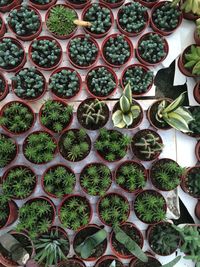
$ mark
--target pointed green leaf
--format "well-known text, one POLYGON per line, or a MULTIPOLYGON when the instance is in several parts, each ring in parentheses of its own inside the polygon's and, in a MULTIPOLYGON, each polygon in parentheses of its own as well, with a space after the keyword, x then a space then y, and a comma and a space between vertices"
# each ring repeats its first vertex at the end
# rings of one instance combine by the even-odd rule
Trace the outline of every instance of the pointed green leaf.
POLYGON ((177 257, 168 263, 161 266, 164 267, 173 267, 180 261, 181 257, 182 256, 179 256, 177 257))
POLYGON ((112 120, 115 127, 117 125, 123 120, 122 114, 123 114, 121 110, 118 110, 114 112, 112 116, 112 120))
POLYGON ((188 126, 188 125, 184 119, 178 114, 174 112, 170 112, 172 113, 168 114, 168 117, 163 117, 164 120, 172 127, 179 131, 181 131, 185 133, 190 132, 191 132, 191 131, 188 126))
POLYGON ((131 112, 127 114, 123 114, 123 116, 122 114, 123 120, 127 126, 130 126, 133 122, 133 117, 131 112))
POLYGON ((178 107, 180 108, 176 109, 175 113, 179 114, 187 123, 188 124, 190 122, 194 120, 194 117, 193 119, 192 115, 189 110, 183 107, 178 107))
POLYGON ((124 95, 128 98, 129 102, 132 103, 132 90, 129 82, 125 87, 124 91, 124 95))
POLYGON ((164 109, 163 113, 167 113, 171 112, 175 110, 180 106, 181 106, 184 101, 185 97, 185 93, 187 92, 184 92, 170 104, 164 109))
POLYGON ((131 106, 128 98, 124 95, 120 98, 120 107, 123 113, 125 113, 129 111, 131 106))
POLYGON ((185 68, 192 68, 196 63, 196 61, 194 60, 192 60, 190 61, 185 64, 184 65, 185 68))
POLYGON ((126 124, 122 118, 122 122, 121 120, 117 125, 114 126, 121 129, 126 127, 126 124))
POLYGON ((193 68, 193 69, 192 73, 195 74, 200 75, 200 60, 193 68))

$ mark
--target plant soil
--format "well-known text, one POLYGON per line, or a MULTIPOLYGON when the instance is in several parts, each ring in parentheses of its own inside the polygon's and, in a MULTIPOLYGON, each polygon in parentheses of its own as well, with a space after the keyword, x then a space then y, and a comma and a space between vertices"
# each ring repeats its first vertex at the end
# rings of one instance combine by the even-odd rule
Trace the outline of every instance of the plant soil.
POLYGON ((135 265, 131 264, 130 267, 158 267, 162 266, 160 262, 156 259, 151 257, 148 257, 148 262, 146 263, 139 261, 141 260, 135 260, 137 261, 133 264, 135 265))
POLYGON ((112 260, 116 260, 116 267, 124 267, 123 264, 114 258, 110 259, 107 259, 103 261, 96 266, 101 267, 107 267, 114 261, 112 260))

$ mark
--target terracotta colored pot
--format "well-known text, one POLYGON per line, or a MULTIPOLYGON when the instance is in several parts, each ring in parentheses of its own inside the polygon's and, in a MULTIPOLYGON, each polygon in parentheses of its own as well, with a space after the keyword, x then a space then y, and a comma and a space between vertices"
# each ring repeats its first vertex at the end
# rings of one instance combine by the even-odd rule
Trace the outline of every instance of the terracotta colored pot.
MULTIPOLYGON (((158 265, 152 265, 152 267, 155 266, 153 267, 157 266, 155 267, 160 266, 162 266, 160 262, 153 256, 148 253, 148 258, 151 258, 154 264, 156 263, 158 265)), ((134 258, 133 258, 130 263, 129 266, 130 267, 136 267, 137 265, 138 260, 140 262, 138 259, 134 258)))
POLYGON ((198 219, 199 221, 200 219, 200 201, 199 199, 195 207, 195 215, 198 219))
POLYGON ((112 255, 106 255, 102 257, 96 262, 95 267, 101 267, 103 263, 104 264, 106 264, 102 262, 109 260, 110 260, 109 264, 113 263, 111 262, 115 260, 116 262, 121 264, 121 267, 125 267, 121 261, 116 257, 112 255))
POLYGON ((39 4, 34 2, 36 1, 32 0, 29 0, 31 6, 32 6, 40 10, 46 10, 50 7, 56 4, 57 0, 51 0, 49 3, 45 4, 39 4))
POLYGON ((5 22, 1 14, 0 15, 0 20, 2 24, 0 30, 0 38, 3 37, 7 30, 5 22))
POLYGON ((198 103, 199 105, 200 103, 200 81, 198 82, 197 82, 193 90, 193 95, 195 99, 198 103))
POLYGON ((3 73, 0 73, 0 79, 2 79, 4 84, 4 91, 1 95, 0 93, 0 101, 4 99, 7 95, 9 91, 8 82, 5 77, 3 73))
POLYGON ((200 166, 194 166, 186 169, 188 170, 186 171, 184 176, 183 177, 181 185, 182 190, 186 193, 190 195, 192 197, 198 199, 200 199, 200 194, 199 196, 195 195, 194 194, 194 193, 190 191, 187 185, 187 176, 189 173, 194 171, 197 170, 197 172, 200 172, 200 166))
POLYGON ((75 263, 76 264, 80 267, 86 267, 86 265, 81 260, 74 258, 70 258, 65 261, 63 261, 57 265, 59 266, 57 267, 75 267, 75 263))
POLYGON ((89 4, 90 4, 91 0, 85 0, 85 3, 80 3, 82 4, 77 3, 73 3, 73 1, 67 0, 64 1, 71 6, 76 9, 82 9, 89 4))
POLYGON ((194 33, 194 39, 196 43, 196 44, 200 46, 200 36, 197 32, 197 30, 195 30, 194 33))
POLYGON ((4 229, 9 226, 13 224, 18 218, 18 207, 16 203, 12 200, 11 199, 8 203, 9 209, 8 213, 9 212, 6 223, 1 227, 0 228, 1 230, 4 229))
POLYGON ((17 143, 14 139, 12 135, 7 133, 6 134, 0 133, 0 137, 2 135, 7 137, 11 139, 12 139, 12 140, 15 145, 15 152, 12 158, 9 163, 4 167, 7 167, 8 168, 12 166, 14 161, 15 161, 18 155, 19 151, 19 147, 17 143))
POLYGON ((0 12, 3 12, 4 13, 9 11, 15 7, 16 6, 21 4, 23 0, 11 0, 11 3, 4 6, 1 6, 0 8, 0 12))
POLYGON ((200 141, 198 141, 195 148, 195 154, 196 156, 198 161, 200 161, 200 141))
POLYGON ((159 0, 156 0, 148 2, 144 0, 136 0, 136 1, 145 6, 149 8, 152 8, 155 4, 159 2, 159 0))
POLYGON ((111 8, 114 8, 112 9, 120 7, 122 5, 124 5, 122 4, 126 1, 124 0, 117 0, 119 1, 115 3, 111 3, 105 0, 100 0, 100 4, 101 3, 105 4, 111 8))

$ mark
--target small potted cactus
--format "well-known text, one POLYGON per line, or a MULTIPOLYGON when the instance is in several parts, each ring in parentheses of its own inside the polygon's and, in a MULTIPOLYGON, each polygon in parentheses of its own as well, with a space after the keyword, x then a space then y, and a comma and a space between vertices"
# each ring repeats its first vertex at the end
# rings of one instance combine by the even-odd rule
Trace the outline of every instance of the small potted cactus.
POLYGON ((116 74, 112 69, 112 68, 105 66, 101 65, 93 68, 87 73, 85 81, 86 81, 86 88, 89 93, 90 94, 94 97, 101 99, 107 98, 112 95, 116 91, 118 83, 117 75, 116 74))
POLYGON ((17 135, 23 134, 30 130, 33 126, 35 122, 35 115, 32 109, 29 105, 24 102, 20 101, 12 101, 7 103, 2 107, 0 115, 0 125, 8 132, 12 134, 17 135))
POLYGON ((106 103, 97 99, 93 98, 87 98, 79 104, 77 111, 77 116, 78 120, 82 127, 83 127, 89 130, 96 130, 101 128, 104 127, 107 122, 109 118, 109 109, 106 103))
POLYGON ((72 122, 73 118, 73 106, 69 105, 63 101, 59 100, 47 100, 41 107, 39 113, 39 118, 41 125, 52 133, 60 133, 70 126, 72 122))
POLYGON ((4 38, 0 38, 0 70, 2 70, 8 72, 15 72, 21 68, 23 67, 26 62, 26 54, 24 49, 22 45, 17 39, 10 37, 2 37, 4 38))
POLYGON ((150 129, 144 129, 139 131, 133 136, 131 146, 132 146, 132 150, 134 154, 139 160, 146 161, 151 161, 159 157, 159 156, 163 150, 164 145, 161 137, 158 133, 150 129))
POLYGON ((55 70, 51 75, 49 81, 49 87, 53 96, 59 100, 71 99, 72 98, 76 96, 80 92, 82 84, 82 80, 80 74, 74 69, 67 67, 63 67, 55 70))
POLYGON ((14 139, 7 135, 1 133, 0 136, 0 168, 5 168, 3 167, 9 166, 10 163, 13 162, 16 157, 18 153, 18 146, 14 139))
POLYGON ((136 55, 138 60, 143 64, 152 66, 156 65, 160 63, 167 57, 169 49, 167 41, 163 36, 157 33, 151 32, 145 34, 139 39, 136 51, 136 55))
POLYGON ((54 69, 60 65, 62 58, 62 48, 59 42, 55 39, 51 37, 47 36, 40 36, 31 42, 28 53, 29 53, 29 57, 33 65, 43 70, 47 70, 49 71, 54 69))
POLYGON ((96 262, 95 267, 115 267, 113 266, 121 267, 125 267, 125 266, 118 257, 116 257, 112 255, 107 255, 103 256, 96 262))
POLYGON ((33 7, 24 5, 22 6, 18 6, 11 10, 7 18, 8 24, 9 29, 16 35, 16 37, 24 41, 29 41, 34 39, 41 33, 42 29, 42 19, 40 13, 33 7))
POLYGON ((33 67, 29 67, 31 68, 25 68, 18 71, 12 79, 12 89, 16 96, 24 100, 32 101, 36 101, 44 95, 46 91, 46 80, 44 76, 40 71, 33 67))
POLYGON ((3 37, 7 30, 6 25, 2 16, 0 14, 0 38, 3 37))
POLYGON ((87 69, 95 65, 98 59, 99 55, 99 46, 97 42, 91 37, 89 35, 85 35, 81 34, 82 35, 77 35, 72 38, 69 42, 67 47, 67 51, 70 63, 77 68, 82 69, 87 69))
POLYGON ((83 8, 91 2, 91 0, 65 0, 69 5, 76 9, 81 9, 83 8))
POLYGON ((114 22, 114 17, 112 12, 110 8, 106 5, 102 3, 93 3, 85 7, 82 13, 82 19, 91 23, 92 25, 89 27, 84 29, 86 32, 95 38, 101 38, 107 35, 111 28, 114 22))
POLYGON ((124 35, 120 34, 113 34, 111 35, 110 35, 103 41, 102 46, 102 57, 106 64, 107 64, 111 67, 116 68, 122 67, 123 65, 127 64, 129 60, 133 57, 133 47, 132 43, 130 39, 124 35))
POLYGON ((123 88, 129 83, 131 87, 132 91, 132 95, 135 97, 138 97, 143 95, 147 93, 151 88, 153 84, 154 76, 152 71, 151 71, 145 66, 141 64, 132 64, 124 69, 121 76, 121 84, 123 88))
POLYGON ((149 8, 151 8, 158 2, 160 1, 158 0, 138 0, 136 1, 143 5, 149 8))
POLYGON ((147 8, 137 2, 129 2, 122 6, 119 10, 117 14, 117 26, 120 32, 130 37, 132 37, 136 36, 140 34, 145 30, 149 23, 149 16, 147 10, 147 8))
POLYGON ((82 188, 86 193, 92 196, 101 196, 105 195, 106 191, 108 191, 111 185, 112 181, 112 175, 111 171, 105 164, 96 162, 92 162, 94 163, 90 163, 84 167, 81 171, 79 180, 82 188))
POLYGON ((29 0, 31 5, 32 6, 40 10, 45 10, 54 5, 55 3, 56 5, 57 0, 29 0))
POLYGON ((0 3, 0 12, 3 12, 4 13, 9 11, 16 6, 21 4, 22 0, 1 0, 0 3))
POLYGON ((185 192, 191 196, 198 199, 200 198, 200 167, 198 166, 195 166, 188 168, 184 176, 182 181, 181 186, 184 191, 185 192))
POLYGON ((4 73, 0 73, 0 101, 4 99, 7 95, 9 90, 8 85, 8 83, 4 75, 2 74, 4 73))
POLYGON ((87 157, 89 155, 91 148, 91 141, 89 136, 83 128, 79 128, 81 129, 70 129, 66 131, 61 135, 58 143, 59 151, 63 158, 64 158, 69 161, 74 162, 80 161, 87 157))

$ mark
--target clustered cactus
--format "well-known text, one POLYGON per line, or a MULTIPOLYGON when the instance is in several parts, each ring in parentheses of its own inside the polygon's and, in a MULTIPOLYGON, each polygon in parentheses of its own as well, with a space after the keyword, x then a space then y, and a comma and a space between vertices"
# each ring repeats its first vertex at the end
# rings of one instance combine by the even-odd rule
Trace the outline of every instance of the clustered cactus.
POLYGON ((126 63, 130 57, 131 55, 130 49, 131 49, 129 44, 124 35, 120 34, 119 34, 115 36, 112 36, 108 39, 104 45, 103 49, 103 53, 105 58, 110 64, 117 65, 122 65, 126 63))
POLYGON ((17 151, 16 145, 14 141, 14 140, 3 134, 0 134, 0 168, 3 168, 9 164, 14 158, 16 154, 16 149, 17 151))
POLYGON ((13 77, 12 76, 12 80, 14 84, 14 91, 18 97, 25 99, 34 99, 40 96, 41 96, 44 91, 45 87, 45 79, 43 75, 37 70, 33 67, 29 67, 31 68, 25 68, 21 70, 13 77))
POLYGON ((70 98, 74 96, 79 91, 80 87, 80 83, 79 78, 77 72, 69 69, 62 69, 61 71, 57 72, 51 76, 49 84, 49 88, 51 89, 53 93, 60 97, 66 98, 70 98))
POLYGON ((28 36, 33 34, 37 32, 41 24, 40 19, 38 15, 31 7, 26 6, 22 6, 18 9, 13 9, 9 14, 8 19, 7 19, 9 24, 15 32, 17 35, 24 36, 28 36))
POLYGON ((145 15, 147 11, 147 8, 143 6, 139 3, 137 2, 133 2, 123 6, 122 7, 119 12, 119 16, 118 18, 119 24, 121 28, 129 33, 138 33, 143 30, 144 26, 145 28, 146 22, 145 15))
POLYGON ((196 197, 200 197, 200 176, 199 169, 197 168, 192 168, 194 169, 190 169, 187 173, 186 180, 186 184, 189 191, 192 195, 196 197))
POLYGON ((98 53, 98 48, 91 38, 87 35, 86 35, 82 37, 77 37, 72 39, 69 44, 69 56, 72 61, 77 65, 83 67, 89 66, 94 63, 97 57, 98 53))

